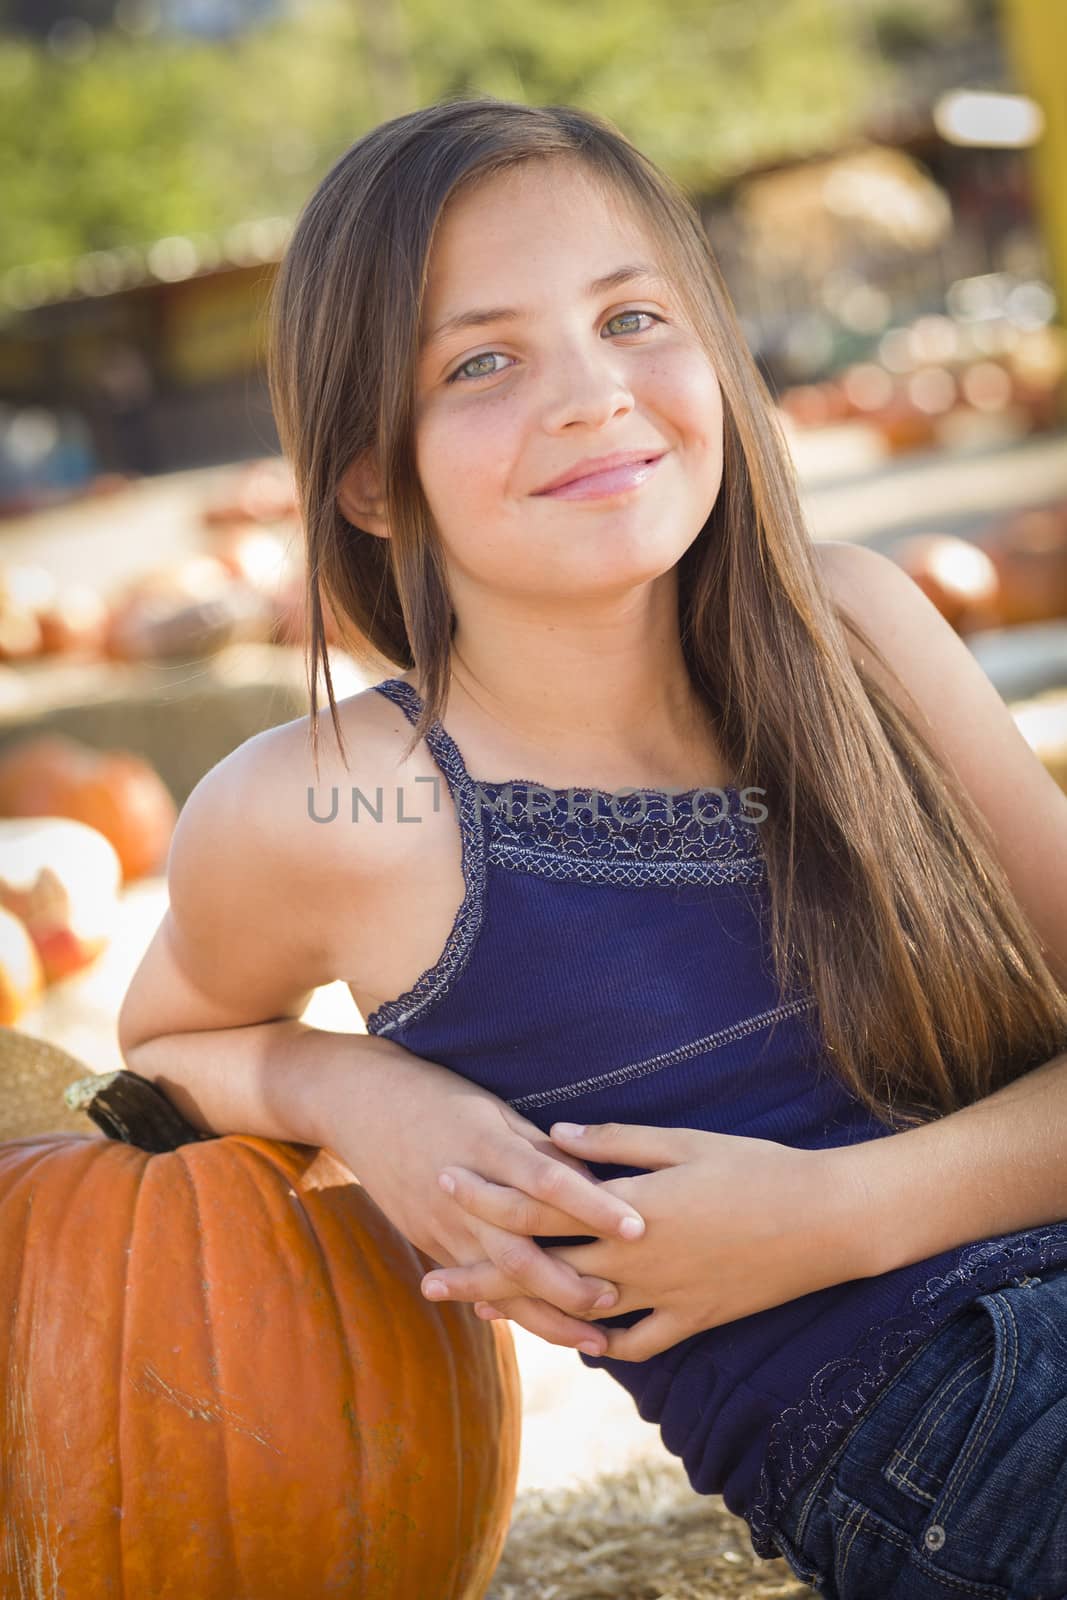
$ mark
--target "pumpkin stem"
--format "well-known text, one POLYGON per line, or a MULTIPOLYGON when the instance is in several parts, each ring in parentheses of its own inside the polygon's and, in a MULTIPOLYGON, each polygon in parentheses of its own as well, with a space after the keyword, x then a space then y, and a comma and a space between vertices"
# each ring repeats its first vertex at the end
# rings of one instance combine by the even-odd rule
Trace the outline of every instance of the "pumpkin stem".
POLYGON ((89 1075, 70 1084, 64 1092, 65 1103, 72 1111, 83 1110, 110 1139, 136 1146, 149 1153, 169 1152, 187 1143, 216 1138, 216 1134, 197 1129, 180 1114, 163 1091, 151 1081, 126 1068, 106 1073, 89 1075))

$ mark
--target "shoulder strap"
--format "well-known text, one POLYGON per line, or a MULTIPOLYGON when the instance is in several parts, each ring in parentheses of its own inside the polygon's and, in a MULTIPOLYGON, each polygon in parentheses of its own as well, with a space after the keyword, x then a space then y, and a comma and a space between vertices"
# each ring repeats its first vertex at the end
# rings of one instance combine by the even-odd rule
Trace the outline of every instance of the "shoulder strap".
MULTIPOLYGON (((444 774, 452 792, 467 785, 469 777, 462 755, 455 743, 439 721, 434 721, 427 732, 425 741, 435 762, 444 774)), ((409 721, 414 726, 424 703, 412 684, 398 678, 391 678, 373 686, 375 690, 399 706, 409 721)))

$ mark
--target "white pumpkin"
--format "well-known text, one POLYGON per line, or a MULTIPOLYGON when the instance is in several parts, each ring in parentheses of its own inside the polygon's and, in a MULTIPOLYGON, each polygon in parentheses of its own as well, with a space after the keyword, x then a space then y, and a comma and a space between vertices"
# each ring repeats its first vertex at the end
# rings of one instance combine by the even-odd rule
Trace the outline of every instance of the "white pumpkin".
POLYGON ((39 999, 44 987, 44 974, 36 948, 24 924, 12 914, 0 907, 0 1025, 13 1026, 39 999))
POLYGON ((121 862, 112 844, 96 829, 65 817, 0 818, 0 905, 23 922, 36 948, 48 984, 90 965, 105 949, 114 931, 122 882, 121 862))

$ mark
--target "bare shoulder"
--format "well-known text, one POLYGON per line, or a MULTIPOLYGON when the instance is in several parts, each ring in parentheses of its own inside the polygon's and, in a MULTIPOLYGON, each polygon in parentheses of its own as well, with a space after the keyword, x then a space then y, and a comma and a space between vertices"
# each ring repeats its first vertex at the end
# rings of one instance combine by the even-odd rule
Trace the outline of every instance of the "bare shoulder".
MULTIPOLYGON (((928 632, 931 619, 941 622, 940 614, 905 571, 889 557, 863 544, 840 541, 821 541, 814 544, 817 564, 838 615, 858 626, 891 666, 888 673, 851 630, 846 628, 845 636, 852 658, 863 665, 897 703, 925 717, 923 702, 913 700, 914 686, 898 674, 893 656, 899 652, 901 629, 909 626, 928 632)), ((942 625, 965 652, 967 648, 946 622, 942 625)))
POLYGON ((433 790, 432 809, 440 812, 440 772, 422 741, 408 754, 412 727, 397 705, 371 687, 336 702, 343 749, 339 746, 328 706, 318 708, 318 762, 312 749, 311 717, 307 715, 265 731, 241 747, 247 781, 272 814, 265 822, 285 827, 308 872, 325 874, 360 872, 373 879, 391 870, 423 840, 426 830, 406 828, 403 823, 430 809, 429 785, 433 790))
POLYGON ((409 775, 423 755, 404 761, 405 733, 387 712, 397 709, 372 690, 337 703, 346 761, 333 737, 322 736, 316 770, 308 717, 271 728, 245 741, 203 775, 181 808, 167 859, 168 908, 123 1000, 119 1021, 120 1043, 125 1052, 160 1034, 229 1027, 301 1015, 315 988, 338 980, 376 982, 384 914, 405 884, 418 877, 431 830, 395 827, 386 813, 378 824, 351 825, 350 790, 371 791, 409 775))
POLYGON ((863 626, 862 618, 886 598, 886 585, 894 583, 894 574, 898 573, 908 583, 912 582, 891 559, 869 546, 844 541, 826 540, 813 544, 816 564, 836 606, 843 609, 863 626))

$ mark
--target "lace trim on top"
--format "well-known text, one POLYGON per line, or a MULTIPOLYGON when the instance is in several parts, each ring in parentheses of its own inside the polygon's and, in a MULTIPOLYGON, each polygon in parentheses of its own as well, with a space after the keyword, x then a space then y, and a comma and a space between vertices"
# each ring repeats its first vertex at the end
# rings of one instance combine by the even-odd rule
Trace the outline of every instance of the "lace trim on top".
MULTIPOLYGON (((459 749, 439 721, 427 731, 426 743, 448 782, 460 820, 465 894, 441 958, 404 994, 376 1009, 367 1020, 367 1031, 383 1035, 408 1022, 446 991, 468 960, 484 917, 486 863, 557 879, 634 887, 691 883, 716 886, 758 883, 766 873, 757 821, 746 814, 746 792, 758 796, 764 791, 701 787, 682 792, 641 788, 616 794, 582 785, 559 791, 529 779, 475 780, 469 775, 459 749)), ((404 680, 392 677, 373 687, 399 706, 414 725, 423 704, 417 691, 404 680)))
POLYGON ((652 884, 757 882, 766 873, 756 820, 746 814, 743 795, 737 788, 697 789, 681 792, 642 789, 616 795, 583 786, 557 792, 525 778, 501 783, 476 782, 484 798, 483 809, 491 819, 489 860, 507 869, 535 873, 555 879, 613 883, 636 887, 652 884))
POLYGON ((870 1407, 913 1349, 947 1321, 943 1298, 963 1285, 971 1285, 977 1297, 1010 1279, 1009 1264, 1020 1262, 1040 1276, 1042 1269, 1067 1260, 1067 1226, 1060 1224, 963 1246, 952 1270, 930 1278, 914 1292, 909 1309, 865 1331, 849 1355, 829 1361, 817 1370, 802 1401, 781 1411, 770 1430, 758 1490, 748 1518, 753 1549, 764 1559, 780 1555, 772 1527, 800 1485, 827 1460, 848 1426, 870 1407))

